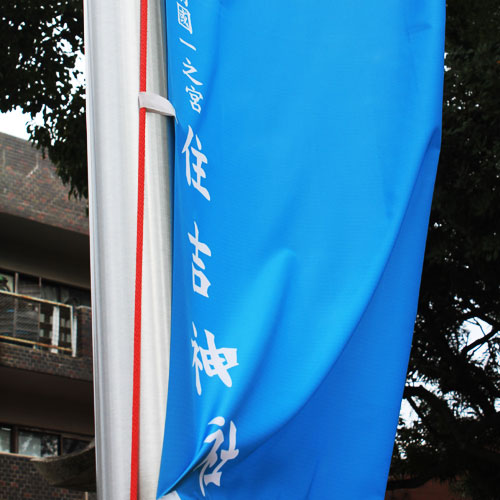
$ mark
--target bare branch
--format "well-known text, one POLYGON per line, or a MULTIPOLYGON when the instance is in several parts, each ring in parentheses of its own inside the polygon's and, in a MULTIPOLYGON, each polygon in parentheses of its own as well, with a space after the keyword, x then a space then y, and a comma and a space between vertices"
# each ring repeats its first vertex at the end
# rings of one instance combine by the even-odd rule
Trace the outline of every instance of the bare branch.
POLYGON ((421 385, 417 386, 405 386, 403 397, 407 399, 411 405, 410 398, 413 396, 417 397, 423 400, 436 411, 448 417, 452 418, 452 414, 446 402, 421 385))
POLYGON ((497 330, 493 330, 488 334, 487 334, 468 345, 466 346, 461 350, 460 355, 464 356, 469 352, 479 346, 485 343, 486 343, 494 337, 499 333, 499 332, 498 328, 497 330))

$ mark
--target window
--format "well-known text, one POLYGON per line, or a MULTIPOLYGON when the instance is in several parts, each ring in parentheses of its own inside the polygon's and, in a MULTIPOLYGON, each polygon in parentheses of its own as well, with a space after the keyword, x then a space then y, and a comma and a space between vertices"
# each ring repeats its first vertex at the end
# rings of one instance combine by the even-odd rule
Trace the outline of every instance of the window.
POLYGON ((60 308, 59 327, 59 345, 64 347, 71 348, 71 325, 72 317, 70 313, 70 308, 60 308))
POLYGON ((41 282, 41 278, 27 275, 19 273, 16 273, 15 288, 15 292, 20 294, 25 295, 32 297, 40 298, 41 294, 40 292, 41 282))
POLYGON ((11 446, 11 428, 7 427, 0 426, 0 452, 10 452, 11 446))
POLYGON ((22 455, 37 457, 42 457, 57 456, 59 453, 59 439, 58 435, 22 430, 18 432, 18 453, 22 455))
POLYGON ((13 425, 0 424, 0 452, 17 454, 26 456, 37 457, 50 457, 54 456, 65 455, 83 450, 90 443, 90 438, 84 436, 80 436, 37 429, 25 428, 13 425))
POLYGON ((89 290, 74 287, 51 281, 46 279, 12 271, 0 269, 0 291, 6 291, 57 302, 64 304, 76 306, 91 306, 90 294, 89 290))
POLYGON ((90 292, 85 290, 49 281, 44 278, 31 276, 15 272, 0 270, 0 337, 2 341, 59 354, 76 355, 77 345, 75 326, 76 314, 75 306, 90 306, 90 292))
POLYGON ((83 450, 89 443, 89 441, 68 437, 62 436, 62 454, 64 455, 77 452, 83 450))
POLYGON ((0 289, 1 291, 14 292, 14 275, 10 273, 5 273, 1 271, 0 272, 0 289))

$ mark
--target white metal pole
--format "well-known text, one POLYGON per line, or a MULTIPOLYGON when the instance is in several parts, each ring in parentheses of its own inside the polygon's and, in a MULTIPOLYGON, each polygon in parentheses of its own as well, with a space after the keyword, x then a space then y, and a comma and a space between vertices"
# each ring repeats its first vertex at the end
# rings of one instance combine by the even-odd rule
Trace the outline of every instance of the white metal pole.
MULTIPOLYGON (((138 147, 139 36, 139 0, 85 0, 85 39, 88 89, 87 96, 89 170, 89 202, 91 245, 96 453, 98 497, 103 500, 129 499, 135 269, 138 147)), ((146 123, 146 161, 143 286, 140 453, 139 458, 139 487, 141 500, 151 500, 155 497, 163 433, 168 377, 168 364, 170 333, 171 243, 170 230, 170 195, 167 142, 167 117, 148 113, 146 123)), ((160 0, 149 0, 148 31, 148 91, 166 96, 165 44, 160 0)))

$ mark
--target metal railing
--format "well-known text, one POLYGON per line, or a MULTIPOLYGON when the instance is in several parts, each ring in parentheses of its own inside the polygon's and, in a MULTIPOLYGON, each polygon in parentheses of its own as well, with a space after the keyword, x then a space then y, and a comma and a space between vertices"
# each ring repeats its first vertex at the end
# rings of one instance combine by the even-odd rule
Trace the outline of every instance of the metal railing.
POLYGON ((73 306, 52 301, 0 290, 0 341, 29 346, 35 349, 45 350, 55 353, 63 353, 76 356, 77 346, 77 324, 75 311, 73 306))

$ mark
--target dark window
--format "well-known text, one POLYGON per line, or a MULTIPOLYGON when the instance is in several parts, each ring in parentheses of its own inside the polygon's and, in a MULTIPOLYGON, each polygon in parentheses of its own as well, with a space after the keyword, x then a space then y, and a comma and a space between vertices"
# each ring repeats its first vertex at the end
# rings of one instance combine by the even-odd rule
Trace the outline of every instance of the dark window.
POLYGON ((26 295, 32 297, 41 298, 41 278, 22 274, 18 273, 16 292, 22 295, 26 295))
POLYGON ((62 454, 64 455, 80 451, 84 449, 89 443, 89 441, 67 437, 62 437, 62 454))
POLYGON ((59 310, 60 310, 59 327, 59 346, 71 348, 71 324, 72 318, 70 313, 71 309, 64 307, 60 307, 59 310))
POLYGON ((56 283, 43 279, 42 280, 42 298, 56 302, 74 306, 90 306, 90 291, 56 283))

